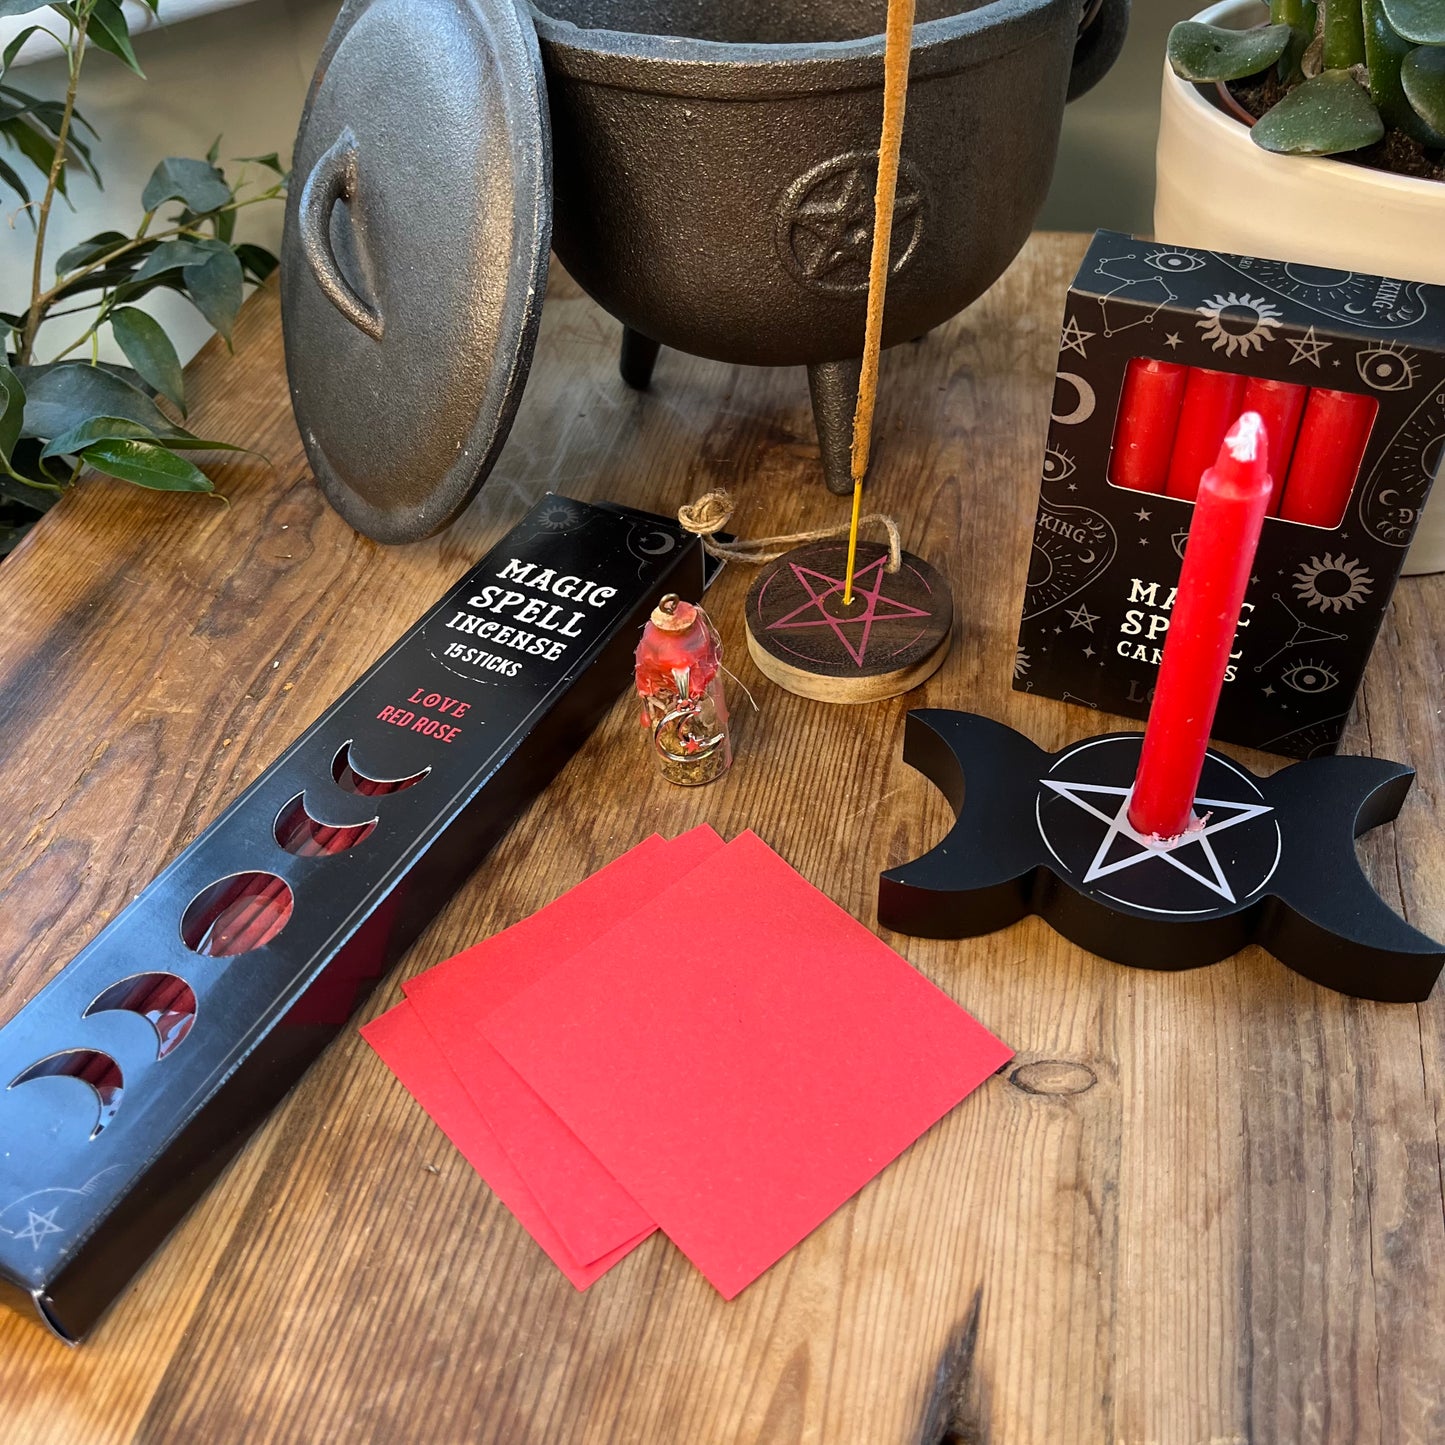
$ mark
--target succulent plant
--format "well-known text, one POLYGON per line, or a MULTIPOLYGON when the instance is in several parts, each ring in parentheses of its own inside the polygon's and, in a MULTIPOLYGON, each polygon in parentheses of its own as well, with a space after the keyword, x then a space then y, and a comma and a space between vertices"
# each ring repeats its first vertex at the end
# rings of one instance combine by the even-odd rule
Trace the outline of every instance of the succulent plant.
POLYGON ((1219 83, 1261 76, 1273 69, 1285 94, 1252 126, 1252 139, 1266 150, 1291 154, 1332 155, 1367 148, 1394 131, 1429 149, 1445 148, 1445 0, 1271 0, 1269 23, 1242 31, 1190 21, 1174 26, 1168 41, 1168 58, 1176 76, 1194 83, 1219 83))

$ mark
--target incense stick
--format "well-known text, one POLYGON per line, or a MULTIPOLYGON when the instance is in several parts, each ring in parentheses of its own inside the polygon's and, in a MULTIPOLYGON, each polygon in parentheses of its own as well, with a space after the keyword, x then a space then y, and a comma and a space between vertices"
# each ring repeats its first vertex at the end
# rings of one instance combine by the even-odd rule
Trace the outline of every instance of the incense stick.
POLYGON ((888 0, 885 40, 883 118, 880 139, 863 356, 854 421, 850 461, 854 486, 843 599, 843 606, 851 606, 863 483, 869 464, 871 436, 879 366, 883 312, 890 258, 892 229, 916 0, 888 0))

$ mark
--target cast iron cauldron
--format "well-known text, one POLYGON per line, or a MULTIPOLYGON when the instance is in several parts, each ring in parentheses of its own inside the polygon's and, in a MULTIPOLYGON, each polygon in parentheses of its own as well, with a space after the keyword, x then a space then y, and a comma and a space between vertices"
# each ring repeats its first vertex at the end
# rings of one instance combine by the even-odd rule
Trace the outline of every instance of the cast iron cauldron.
MULTIPOLYGON (((848 488, 848 446, 863 331, 882 98, 884 0, 545 0, 546 14, 519 0, 344 0, 315 73, 296 143, 280 275, 287 368, 299 428, 320 487, 353 527, 381 541, 411 541, 444 527, 474 496, 504 444, 531 362, 551 242, 579 283, 623 323, 622 375, 645 387, 661 344, 732 362, 807 366, 829 485, 848 488)), ((1128 0, 1073 0, 920 0, 893 235, 884 344, 918 337, 976 299, 1007 266, 1024 242, 1050 182, 1065 96, 1088 88, 1114 61, 1127 23, 1128 0)))
MULTIPOLYGON (((829 485, 849 491, 848 454, 864 322, 883 84, 882 0, 541 0, 533 8, 550 100, 554 158, 554 249, 569 271, 595 300, 624 324, 622 375, 633 386, 647 386, 659 344, 733 363, 807 366, 829 485)), ((1016 257, 1037 216, 1052 177, 1064 102, 1098 80, 1117 56, 1127 24, 1129 0, 1094 0, 1081 12, 1080 0, 919 0, 914 36, 883 338, 885 346, 921 336, 977 299, 1016 257)))

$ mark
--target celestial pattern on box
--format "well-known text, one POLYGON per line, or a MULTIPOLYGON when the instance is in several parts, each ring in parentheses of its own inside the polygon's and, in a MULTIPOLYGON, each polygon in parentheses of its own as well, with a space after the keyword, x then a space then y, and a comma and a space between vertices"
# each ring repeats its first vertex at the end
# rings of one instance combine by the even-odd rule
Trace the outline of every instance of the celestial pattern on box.
POLYGON ((1378 408, 1344 515, 1335 527, 1313 526, 1274 515, 1267 517, 1213 734, 1223 740, 1296 756, 1333 753, 1445 447, 1445 288, 1257 258, 1228 256, 1099 232, 1079 269, 1063 311, 1057 376, 1015 666, 1015 688, 1137 718, 1147 716, 1193 506, 1180 497, 1110 485, 1110 458, 1127 366, 1137 357, 1365 397, 1378 408))

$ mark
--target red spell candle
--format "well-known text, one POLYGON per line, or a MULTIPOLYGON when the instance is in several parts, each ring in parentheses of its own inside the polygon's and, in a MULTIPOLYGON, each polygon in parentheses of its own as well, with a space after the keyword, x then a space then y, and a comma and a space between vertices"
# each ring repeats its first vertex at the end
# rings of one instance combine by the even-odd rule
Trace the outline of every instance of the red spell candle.
POLYGON ((1287 477, 1279 513, 1282 518, 1332 529, 1340 523, 1359 472, 1378 404, 1372 397, 1317 388, 1310 392, 1287 477))
POLYGON ((1261 378, 1249 378, 1244 389, 1241 404, 1242 410, 1257 412, 1264 421, 1267 440, 1267 449, 1273 480, 1269 514, 1278 515, 1286 476, 1309 389, 1304 385, 1261 378))
POLYGON ((1186 832, 1194 818, 1193 804, 1272 486, 1267 467, 1267 442, 1264 423, 1258 413, 1245 413, 1228 432, 1216 464, 1202 475, 1184 554, 1183 563, 1128 813, 1130 825, 1142 836, 1169 839, 1186 832))
POLYGON ((1239 414, 1244 382, 1243 376, 1200 368, 1190 368, 1172 453, 1166 488, 1169 496, 1191 501, 1195 499, 1203 471, 1214 462, 1229 427, 1239 414))
POLYGON ((1180 364, 1139 357, 1128 362, 1116 423, 1108 479, 1116 486, 1159 494, 1164 491, 1189 369, 1180 364))

